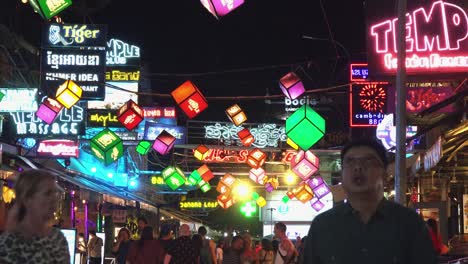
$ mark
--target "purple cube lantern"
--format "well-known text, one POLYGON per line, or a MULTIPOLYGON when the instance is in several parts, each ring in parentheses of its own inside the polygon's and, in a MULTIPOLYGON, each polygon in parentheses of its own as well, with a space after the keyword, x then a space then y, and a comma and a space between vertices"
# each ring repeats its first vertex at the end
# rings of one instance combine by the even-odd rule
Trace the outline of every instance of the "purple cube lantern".
POLYGON ((267 192, 271 193, 274 189, 274 186, 269 182, 265 184, 265 188, 267 192))
POLYGON ((317 176, 313 178, 308 181, 308 185, 313 189, 317 188, 319 186, 324 183, 324 182, 321 176, 317 176))
POLYGON ((154 150, 156 150, 159 154, 164 155, 168 154, 174 145, 176 140, 176 138, 169 133, 164 130, 157 136, 152 146, 154 150))
POLYGON ((63 106, 57 101, 51 98, 46 98, 42 103, 36 113, 37 117, 38 117, 45 122, 50 125, 55 119, 63 108, 63 106))
POLYGON ((305 89, 303 84, 301 80, 294 72, 290 72, 281 78, 279 82, 280 86, 281 89, 285 96, 292 100, 294 100, 305 92, 305 89))
POLYGON ((317 198, 320 199, 325 196, 329 193, 330 193, 330 188, 329 190, 328 186, 324 183, 312 190, 317 198))
POLYGON ((311 202, 311 207, 318 212, 323 209, 325 205, 318 199, 313 199, 311 202))
POLYGON ((226 15, 244 3, 244 0, 201 0, 201 2, 206 9, 214 16, 218 19, 221 17, 226 15))

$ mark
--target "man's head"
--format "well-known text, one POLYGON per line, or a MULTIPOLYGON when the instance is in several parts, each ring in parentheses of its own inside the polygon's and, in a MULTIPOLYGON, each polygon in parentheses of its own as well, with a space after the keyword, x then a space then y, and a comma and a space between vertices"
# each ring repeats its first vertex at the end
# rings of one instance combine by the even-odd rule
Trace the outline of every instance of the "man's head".
POLYGON ((386 170, 388 165, 388 161, 386 155, 386 149, 381 145, 375 141, 371 140, 358 140, 350 143, 344 147, 341 153, 342 169, 342 182, 344 190, 348 194, 361 194, 365 193, 372 194, 378 194, 383 193, 383 185, 386 174, 386 170))
POLYGON ((88 232, 90 237, 96 237, 96 231, 94 230, 89 230, 89 232, 88 232))
POLYGON ((169 237, 172 233, 171 226, 166 224, 162 224, 160 230, 160 235, 159 233, 160 238, 164 238, 169 237))
POLYGON ((143 216, 139 216, 141 217, 138 217, 137 221, 138 229, 140 232, 144 229, 143 228, 147 226, 148 224, 147 220, 143 216))
POLYGON ((185 224, 182 224, 179 229, 179 235, 180 237, 185 236, 190 236, 190 234, 191 234, 189 225, 185 224))
POLYGON ((198 234, 202 236, 203 237, 205 237, 207 233, 207 230, 204 226, 200 226, 198 230, 198 234))
POLYGON ((241 252, 243 250, 244 246, 244 241, 242 237, 240 236, 234 236, 231 243, 231 247, 234 251, 241 252))
POLYGON ((280 238, 284 236, 286 232, 286 225, 284 224, 285 223, 279 222, 275 224, 274 229, 274 233, 275 237, 276 237, 280 238))

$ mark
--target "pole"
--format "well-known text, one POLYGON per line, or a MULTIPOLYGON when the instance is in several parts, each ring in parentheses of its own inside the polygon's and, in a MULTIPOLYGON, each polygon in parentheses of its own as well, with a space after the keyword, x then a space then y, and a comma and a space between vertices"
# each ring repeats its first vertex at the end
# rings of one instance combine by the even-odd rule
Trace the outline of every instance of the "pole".
POLYGON ((268 208, 267 210, 271 211, 270 212, 270 218, 271 230, 271 234, 273 234, 273 211, 277 209, 275 208, 268 208))
POLYGON ((396 86, 397 95, 396 106, 396 154, 395 167, 396 165, 395 174, 395 201, 403 205, 406 205, 406 147, 405 143, 406 135, 406 71, 405 63, 406 59, 406 42, 405 38, 406 34, 406 18, 407 0, 398 0, 398 16, 397 47, 398 69, 397 67, 396 86))

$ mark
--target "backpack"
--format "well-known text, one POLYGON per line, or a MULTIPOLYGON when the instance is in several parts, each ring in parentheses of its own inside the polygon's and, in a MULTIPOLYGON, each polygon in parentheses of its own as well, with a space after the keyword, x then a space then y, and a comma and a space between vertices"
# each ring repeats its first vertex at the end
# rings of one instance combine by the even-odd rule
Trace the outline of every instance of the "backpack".
POLYGON ((212 262, 212 258, 210 250, 210 240, 204 239, 202 245, 202 246, 200 249, 200 264, 213 264, 212 262))

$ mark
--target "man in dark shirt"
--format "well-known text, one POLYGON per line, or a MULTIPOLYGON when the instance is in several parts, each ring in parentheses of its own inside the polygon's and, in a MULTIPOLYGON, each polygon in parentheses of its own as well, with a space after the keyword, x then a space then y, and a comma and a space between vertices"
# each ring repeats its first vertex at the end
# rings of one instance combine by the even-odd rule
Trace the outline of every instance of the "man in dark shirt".
POLYGON ((241 264, 241 255, 245 245, 244 246, 244 241, 241 236, 236 236, 232 239, 231 243, 231 247, 227 248, 223 254, 223 264, 241 264))
POLYGON ((191 235, 190 228, 187 224, 182 224, 179 229, 179 237, 170 244, 167 253, 165 257, 164 263, 179 264, 194 264, 198 263, 199 255, 199 248, 195 247, 195 246, 190 236, 191 235))
POLYGON ((341 156, 342 164, 342 184, 348 198, 346 203, 337 206, 317 216, 312 223, 305 243, 304 258, 304 263, 321 264, 331 263, 336 264, 354 263, 367 264, 437 264, 437 259, 430 240, 428 232, 423 220, 415 211, 384 199, 383 194, 383 185, 386 175, 387 162, 386 151, 381 145, 376 142, 368 140, 352 142, 342 150, 341 156))

